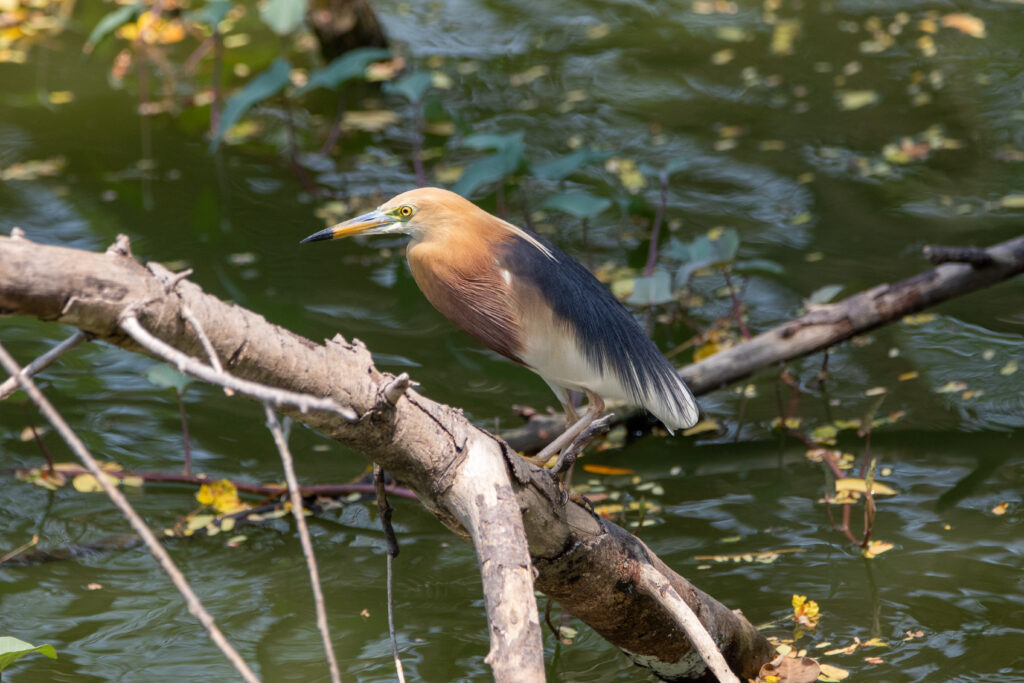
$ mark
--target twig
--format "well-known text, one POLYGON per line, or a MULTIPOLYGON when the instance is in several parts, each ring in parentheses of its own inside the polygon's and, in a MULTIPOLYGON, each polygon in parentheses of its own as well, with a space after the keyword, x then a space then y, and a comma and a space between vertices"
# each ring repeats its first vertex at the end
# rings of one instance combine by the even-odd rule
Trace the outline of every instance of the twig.
POLYGON ((694 647, 712 672, 721 683, 741 683, 729 667, 714 641, 692 609, 683 599, 664 575, 648 563, 638 563, 636 581, 637 586, 646 592, 667 609, 679 627, 684 631, 694 647))
MULTIPOLYGON (((219 373, 225 373, 219 359, 218 355, 209 338, 206 334, 199 319, 192 311, 188 305, 183 303, 181 310, 181 315, 194 329, 202 345, 213 368, 219 373)), ((234 392, 229 387, 223 387, 225 395, 232 396, 234 392)))
POLYGON ((642 274, 646 277, 653 275, 657 263, 658 253, 658 246, 661 226, 663 222, 664 214, 667 202, 668 180, 668 176, 666 172, 659 175, 660 189, 660 198, 652 228, 647 259, 642 274))
MULTIPOLYGON (((63 354, 87 339, 87 335, 83 331, 78 330, 68 338, 39 357, 24 367, 23 372, 29 377, 33 376, 47 367, 63 354)), ((19 385, 16 378, 10 377, 0 385, 0 400, 5 399, 17 391, 19 385)))
POLYGON ((187 416, 184 403, 182 390, 176 388, 176 393, 178 401, 179 412, 182 429, 183 448, 185 457, 185 462, 183 472, 186 476, 191 474, 191 454, 190 435, 187 416))
POLYGON ((120 323, 121 328, 139 344, 158 357, 175 366, 178 370, 213 384, 230 388, 240 393, 265 403, 270 402, 273 406, 292 405, 305 414, 310 410, 320 410, 337 414, 350 421, 355 421, 358 417, 352 409, 341 405, 333 400, 275 388, 251 381, 238 378, 225 372, 220 373, 190 356, 172 347, 148 332, 139 322, 133 309, 128 309, 122 317, 120 323))
POLYGON ((34 440, 44 456, 47 463, 48 474, 52 477, 56 476, 55 475, 54 463, 52 454, 43 441, 38 431, 34 425, 29 426, 34 440))
POLYGON ((334 652, 330 636, 324 599, 316 559, 306 523, 303 503, 294 469, 293 460, 286 442, 282 428, 270 403, 264 403, 267 425, 272 434, 281 458, 300 541, 306 561, 317 614, 317 625, 322 637, 324 649, 328 662, 332 683, 340 683, 341 679, 337 659, 334 652))
POLYGON ((376 489, 377 502, 380 518, 386 541, 387 597, 387 609, 390 641, 398 679, 400 683, 405 683, 404 670, 399 654, 398 649, 394 618, 393 579, 393 560, 399 553, 399 548, 396 536, 391 521, 391 517, 393 510, 388 501, 386 493, 384 472, 381 466, 375 462, 373 469, 374 484, 376 489))
POLYGON ((106 478, 100 466, 77 436, 28 376, 20 376, 21 368, 0 343, 0 364, 13 376, 17 377, 20 384, 32 400, 82 462, 139 535, 184 598, 189 610, 206 629, 211 638, 247 682, 258 683, 259 680, 216 625, 212 615, 205 609, 185 578, 154 534, 134 510, 123 494, 106 478))
POLYGON ((741 333, 745 341, 749 341, 751 337, 750 333, 743 319, 742 307, 731 279, 729 267, 726 265, 721 268, 727 285, 732 303, 732 313, 737 323, 741 333))
POLYGON ((34 534, 30 540, 21 546, 1 556, 0 557, 0 566, 12 559, 38 544, 39 540, 38 534, 34 534))

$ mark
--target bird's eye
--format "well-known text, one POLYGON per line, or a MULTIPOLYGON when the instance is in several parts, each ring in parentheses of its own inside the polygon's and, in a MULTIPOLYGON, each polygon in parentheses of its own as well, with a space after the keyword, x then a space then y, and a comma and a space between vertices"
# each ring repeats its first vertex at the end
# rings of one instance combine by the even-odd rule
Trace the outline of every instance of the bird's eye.
POLYGON ((414 209, 410 206, 401 206, 398 211, 399 216, 403 218, 409 218, 414 214, 414 209))

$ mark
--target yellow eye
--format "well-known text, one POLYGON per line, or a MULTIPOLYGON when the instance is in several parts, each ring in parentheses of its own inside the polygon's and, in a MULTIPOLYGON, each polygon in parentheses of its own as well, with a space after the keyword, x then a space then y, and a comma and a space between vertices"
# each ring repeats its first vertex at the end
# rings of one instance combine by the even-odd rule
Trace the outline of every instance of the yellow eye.
POLYGON ((414 214, 414 209, 410 206, 406 206, 399 207, 398 213, 400 217, 408 219, 414 214))

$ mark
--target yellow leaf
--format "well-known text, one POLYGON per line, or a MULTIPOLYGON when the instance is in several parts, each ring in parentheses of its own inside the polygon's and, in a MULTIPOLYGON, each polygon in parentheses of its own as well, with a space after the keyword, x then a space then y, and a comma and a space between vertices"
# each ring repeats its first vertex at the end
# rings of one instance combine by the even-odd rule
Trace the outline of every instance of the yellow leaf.
POLYGON ((984 21, 981 19, 972 15, 964 13, 953 13, 943 16, 941 22, 943 27, 956 29, 972 37, 981 39, 986 37, 986 31, 984 21))
POLYGON ((937 315, 933 313, 921 313, 917 314, 913 314, 902 317, 902 322, 909 325, 920 325, 934 321, 937 317, 937 315))
POLYGON ((891 543, 878 540, 874 540, 869 543, 867 547, 862 549, 862 555, 866 558, 870 559, 891 549, 895 546, 891 543))
POLYGON ((84 473, 74 477, 72 481, 72 485, 77 491, 85 493, 99 492, 103 490, 102 486, 92 474, 84 473))
POLYGON ((934 391, 937 393, 958 393, 967 389, 966 383, 961 381, 951 381, 934 391))
POLYGON ((690 436, 702 433, 717 431, 721 429, 719 423, 713 419, 706 419, 702 420, 692 427, 682 432, 682 436, 690 436))
POLYGON ((120 482, 122 486, 133 487, 137 488, 144 486, 144 479, 139 476, 128 476, 120 478, 120 482))
POLYGON ((1004 515, 1008 510, 1009 506, 1008 502, 1004 501, 998 504, 992 508, 992 513, 998 516, 1004 515))
POLYGON ((625 468, 596 464, 585 464, 583 467, 584 471, 595 474, 610 475, 620 475, 633 474, 634 470, 625 468))
POLYGON ((201 514, 199 515, 195 515, 189 518, 186 527, 187 532, 193 533, 196 531, 204 528, 214 520, 214 515, 208 514, 201 514))
POLYGON ((920 374, 916 371, 910 371, 899 374, 897 378, 900 382, 916 379, 920 374))
MULTIPOLYGON (((842 478, 836 480, 835 485, 836 492, 851 491, 862 493, 867 493, 867 485, 865 480, 861 478, 842 478)), ((872 493, 876 495, 895 495, 897 491, 875 480, 872 485, 872 493)))
POLYGON ((1019 368, 1016 360, 1009 360, 1000 370, 1000 374, 1004 376, 1008 376, 1013 374, 1017 372, 1019 368))
POLYGON ((822 425, 813 429, 810 435, 816 442, 830 444, 834 444, 838 431, 834 425, 822 425))
POLYGON ((878 92, 874 90, 839 90, 836 95, 840 109, 849 111, 859 109, 876 104, 881 100, 880 96, 878 92))
POLYGON ((732 342, 709 342, 696 349, 693 356, 694 362, 698 362, 716 354, 732 346, 732 342))
POLYGON ((877 386, 869 389, 864 392, 866 396, 871 397, 885 394, 889 391, 885 387, 881 386, 877 386))
POLYGON ((824 683, 836 683, 845 679, 849 676, 849 671, 827 664, 821 664, 821 673, 818 680, 824 683))

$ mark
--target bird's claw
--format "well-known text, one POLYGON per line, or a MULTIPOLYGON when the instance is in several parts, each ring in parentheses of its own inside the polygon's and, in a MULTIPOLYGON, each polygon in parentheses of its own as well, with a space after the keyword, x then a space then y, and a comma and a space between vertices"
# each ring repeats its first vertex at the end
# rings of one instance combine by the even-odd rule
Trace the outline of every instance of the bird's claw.
POLYGON ((569 470, 585 447, 595 438, 608 430, 614 417, 613 412, 594 421, 569 444, 562 452, 551 470, 553 474, 558 475, 569 470))

